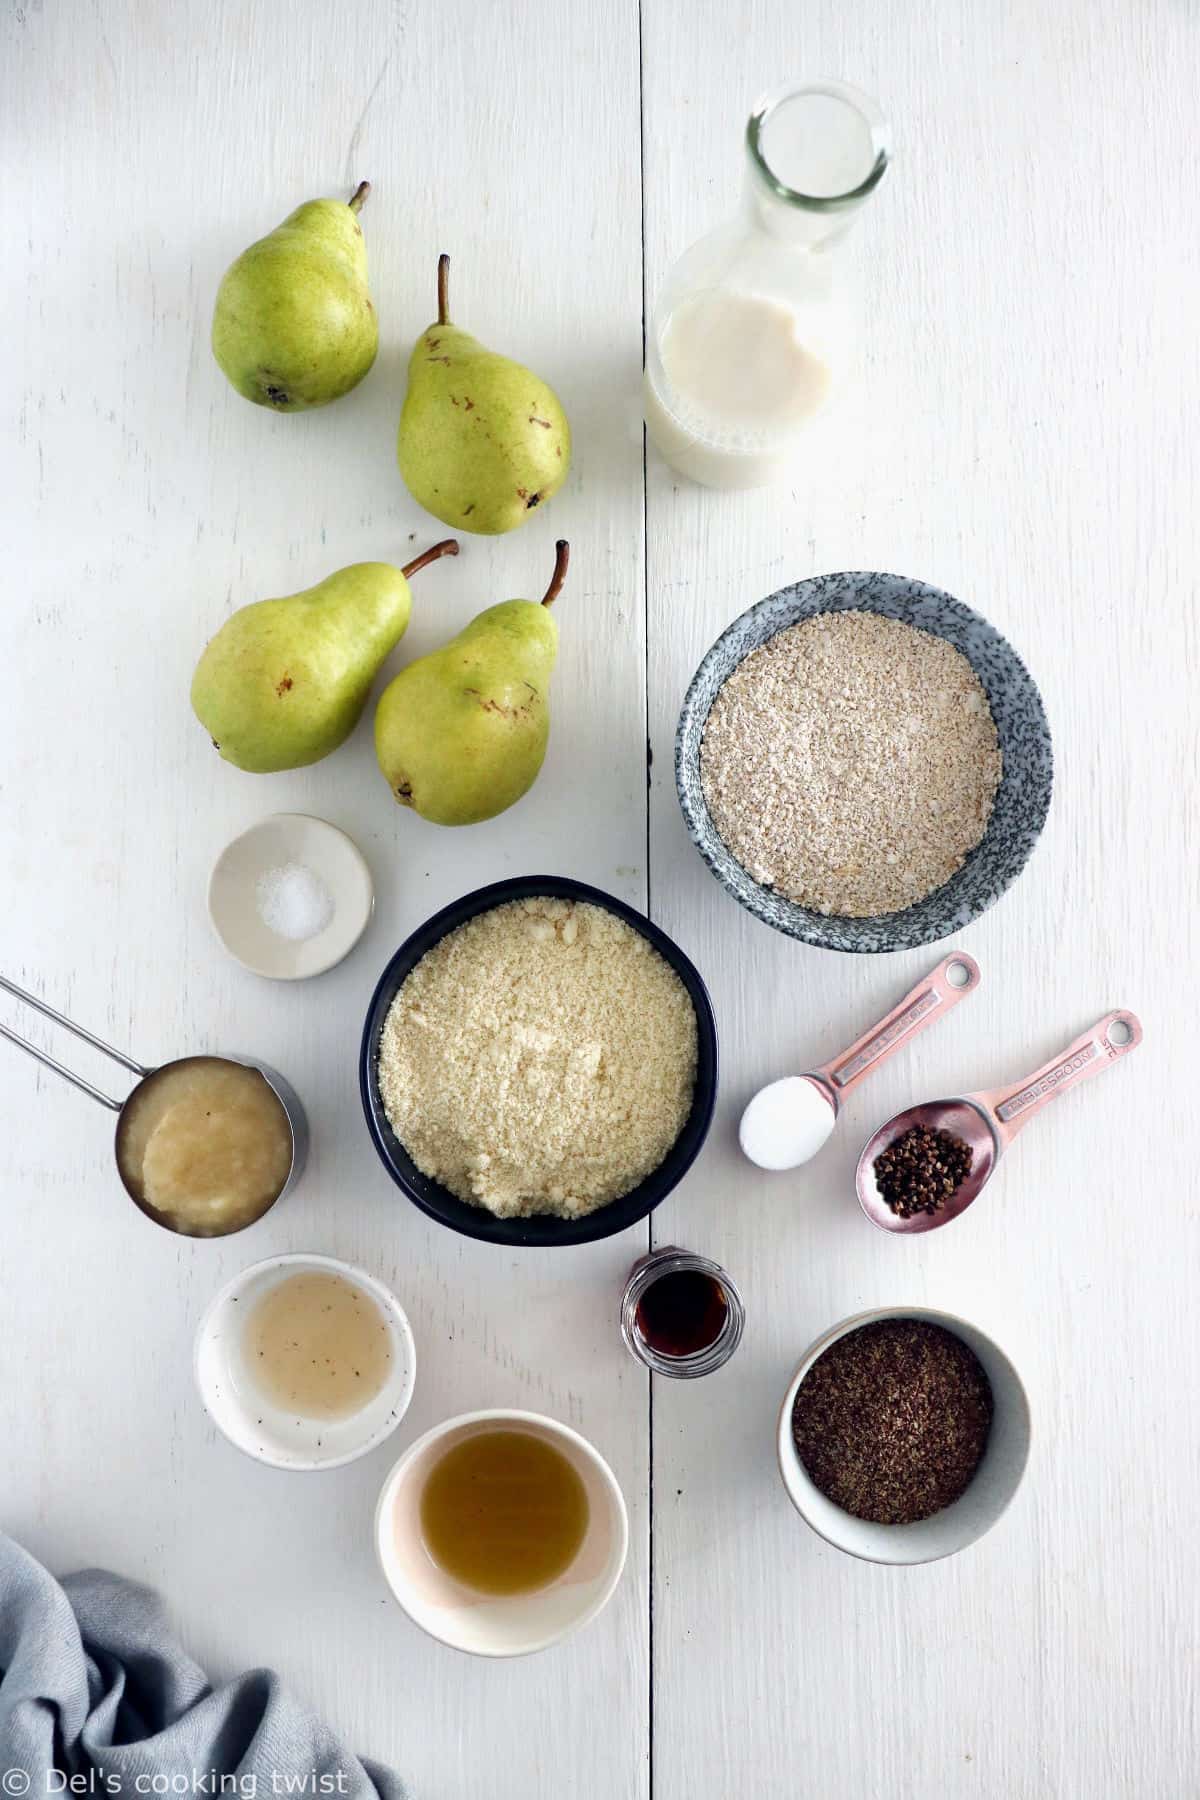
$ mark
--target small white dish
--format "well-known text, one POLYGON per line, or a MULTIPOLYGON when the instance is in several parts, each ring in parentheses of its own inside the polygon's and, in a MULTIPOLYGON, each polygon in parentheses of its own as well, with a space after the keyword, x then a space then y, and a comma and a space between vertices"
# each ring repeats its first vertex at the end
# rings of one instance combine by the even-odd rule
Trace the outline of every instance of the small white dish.
POLYGON ((339 963, 360 939, 373 911, 374 895, 371 873, 359 849, 343 831, 323 820, 305 814, 285 813, 267 816, 228 844, 215 862, 208 886, 208 911, 217 936, 233 958, 256 974, 278 980, 299 980, 321 974, 339 963), (291 939, 270 928, 261 915, 258 894, 262 878, 293 865, 311 872, 327 891, 333 906, 328 922, 310 938, 291 939))
POLYGON ((305 1252, 267 1258, 238 1272, 213 1298, 200 1321, 194 1344, 194 1377, 204 1406, 219 1430, 238 1450, 273 1467, 304 1472, 340 1467, 370 1452, 396 1429, 410 1404, 415 1378, 415 1346, 407 1316, 393 1293, 367 1271, 335 1258, 305 1252), (377 1304, 390 1329, 392 1354, 389 1375, 382 1390, 360 1411, 341 1419, 300 1418, 279 1408, 258 1389, 244 1351, 245 1322, 254 1306, 270 1289, 291 1276, 308 1271, 337 1275, 367 1293, 377 1304))
POLYGON ((628 1545, 628 1517, 621 1490, 607 1462, 587 1440, 568 1427, 544 1415, 517 1410, 493 1409, 461 1415, 432 1428, 410 1446, 387 1476, 376 1510, 375 1537, 380 1566, 392 1594, 413 1622, 438 1641, 471 1654, 495 1659, 538 1652, 564 1639, 593 1619, 608 1602, 622 1573, 628 1545), (436 1564, 425 1547, 420 1526, 420 1501, 425 1482, 440 1457, 467 1437, 501 1427, 529 1432, 545 1440, 567 1457, 585 1484, 590 1516, 582 1545, 572 1564, 554 1581, 534 1592, 510 1596, 488 1596, 461 1584, 436 1564))
POLYGON ((1002 1350, 983 1331, 954 1315, 914 1306, 875 1309, 843 1320, 818 1339, 804 1355, 788 1387, 779 1412, 777 1438, 779 1469, 790 1499, 807 1524, 829 1544, 863 1560, 896 1566, 926 1563, 954 1554, 980 1539, 1002 1516, 1020 1486, 1031 1447, 1031 1421, 1028 1397, 1016 1369, 1002 1350), (981 1463, 968 1488, 954 1504, 924 1520, 902 1526, 875 1523, 852 1516, 823 1495, 810 1478, 794 1445, 792 1415, 797 1391, 812 1365, 834 1342, 862 1326, 889 1319, 915 1319, 937 1325, 961 1339, 976 1355, 991 1385, 994 1411, 990 1435, 981 1463))

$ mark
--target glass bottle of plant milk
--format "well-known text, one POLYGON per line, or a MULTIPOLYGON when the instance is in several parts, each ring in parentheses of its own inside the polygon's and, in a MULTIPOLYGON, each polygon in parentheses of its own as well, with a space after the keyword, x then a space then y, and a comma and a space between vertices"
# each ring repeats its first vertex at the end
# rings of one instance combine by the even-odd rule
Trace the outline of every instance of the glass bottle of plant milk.
POLYGON ((660 294, 648 334, 644 396, 648 435, 664 456, 679 472, 709 486, 731 488, 760 486, 790 474, 806 427, 838 378, 853 321, 839 281, 838 246, 888 168, 887 124, 872 99, 843 83, 818 83, 778 90, 759 103, 749 119, 746 135, 747 168, 741 207, 736 217, 693 245, 674 265, 660 294))

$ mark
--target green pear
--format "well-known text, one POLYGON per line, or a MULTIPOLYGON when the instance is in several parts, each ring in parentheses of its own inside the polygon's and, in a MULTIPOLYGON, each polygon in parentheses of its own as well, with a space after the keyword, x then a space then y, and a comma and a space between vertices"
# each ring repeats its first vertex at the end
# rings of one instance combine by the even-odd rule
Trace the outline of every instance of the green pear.
POLYGON ((375 742, 380 767, 396 798, 435 824, 454 825, 477 823, 503 812, 529 790, 543 765, 549 730, 549 683, 557 652, 557 628, 549 609, 565 581, 568 543, 559 540, 553 578, 541 604, 515 598, 485 609, 451 642, 403 669, 382 693, 375 717, 375 742))
POLYGON ((206 647, 193 676, 191 707, 223 758, 246 771, 262 773, 298 768, 321 760, 345 741, 361 716, 377 672, 406 629, 411 611, 410 577, 430 562, 459 548, 451 538, 436 545, 401 569, 383 562, 359 563, 339 570, 314 587, 291 596, 249 604, 232 615, 206 647))
POLYGON ((358 215, 371 187, 363 181, 349 202, 321 198, 301 205, 274 230, 248 248, 227 270, 217 294, 211 340, 216 360, 234 388, 249 401, 286 413, 324 405, 353 389, 373 366, 378 344, 378 321, 368 288, 365 242, 358 215))
POLYGON ((547 384, 520 364, 489 350, 448 319, 448 256, 441 256, 438 271, 438 318, 418 341, 410 357, 408 387, 399 426, 398 453, 401 474, 413 497, 434 516, 456 529, 499 535, 520 525, 563 484, 570 461, 570 432, 561 404, 547 384))

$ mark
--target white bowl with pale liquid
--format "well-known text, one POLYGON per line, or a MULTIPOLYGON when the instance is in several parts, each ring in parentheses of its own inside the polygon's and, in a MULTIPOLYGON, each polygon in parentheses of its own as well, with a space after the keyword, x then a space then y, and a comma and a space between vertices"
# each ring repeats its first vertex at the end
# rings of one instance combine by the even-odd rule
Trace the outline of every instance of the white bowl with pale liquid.
MULTIPOLYGON (((270 1466, 305 1472, 342 1466, 372 1451, 396 1429, 409 1406, 415 1379, 415 1345, 407 1316, 395 1295, 366 1270, 333 1257, 295 1252, 270 1258, 239 1271, 213 1298, 200 1321, 194 1344, 194 1376, 203 1404, 218 1429, 238 1450, 270 1466), (257 1310, 297 1276, 332 1278, 357 1291, 361 1313, 380 1334, 386 1357, 377 1353, 378 1385, 358 1404, 331 1416, 328 1399, 319 1399, 314 1410, 282 1393, 279 1382, 265 1382, 255 1372, 258 1342, 253 1322, 265 1316, 257 1310)), ((331 1372, 334 1394, 344 1396, 347 1383, 331 1372)), ((360 1332, 347 1341, 347 1353, 363 1345, 360 1332)), ((353 1367, 340 1372, 353 1377, 353 1367)))
POLYGON ((628 1546, 628 1514, 622 1492, 608 1463, 582 1435, 546 1415, 511 1409, 490 1409, 453 1417, 432 1428, 410 1446, 389 1473, 378 1502, 375 1523, 376 1550, 388 1588, 411 1620, 430 1636, 455 1649, 492 1659, 523 1655, 548 1648, 590 1622, 608 1602, 622 1573, 628 1546), (546 1584, 531 1591, 498 1594, 479 1591, 463 1584, 434 1560, 422 1532, 421 1501, 426 1482, 443 1457, 472 1435, 509 1431, 537 1436, 564 1457, 581 1480, 587 1499, 587 1516, 581 1541, 571 1563, 546 1584))

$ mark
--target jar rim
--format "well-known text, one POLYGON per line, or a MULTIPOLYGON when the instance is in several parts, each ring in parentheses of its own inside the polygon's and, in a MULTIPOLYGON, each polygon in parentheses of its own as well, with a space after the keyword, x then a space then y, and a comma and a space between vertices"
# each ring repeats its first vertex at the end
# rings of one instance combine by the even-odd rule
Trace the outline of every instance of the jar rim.
POLYGON ((845 83, 817 81, 781 87, 765 95, 753 108, 746 126, 746 143, 752 166, 773 196, 799 208, 818 213, 835 213, 851 208, 867 197, 878 185, 889 166, 890 148, 887 120, 875 101, 863 91, 845 83), (856 111, 869 128, 875 159, 865 177, 853 188, 837 195, 813 195, 792 187, 780 179, 768 160, 764 139, 765 129, 772 115, 786 102, 809 96, 822 96, 841 101, 856 111))

